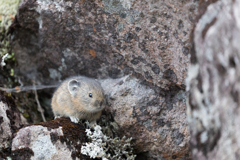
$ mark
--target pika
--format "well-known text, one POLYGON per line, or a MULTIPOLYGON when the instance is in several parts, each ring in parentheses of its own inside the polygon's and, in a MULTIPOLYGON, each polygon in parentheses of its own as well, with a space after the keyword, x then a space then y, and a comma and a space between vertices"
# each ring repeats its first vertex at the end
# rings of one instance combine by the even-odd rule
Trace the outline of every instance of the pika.
POLYGON ((93 79, 82 76, 78 76, 76 77, 72 77, 62 82, 62 83, 58 88, 53 95, 51 104, 52 108, 55 118, 64 117, 68 117, 70 118, 72 122, 76 123, 80 120, 86 120, 90 121, 91 126, 96 124, 96 120, 100 118, 102 111, 105 107, 106 103, 103 90, 100 84, 100 83, 93 79))

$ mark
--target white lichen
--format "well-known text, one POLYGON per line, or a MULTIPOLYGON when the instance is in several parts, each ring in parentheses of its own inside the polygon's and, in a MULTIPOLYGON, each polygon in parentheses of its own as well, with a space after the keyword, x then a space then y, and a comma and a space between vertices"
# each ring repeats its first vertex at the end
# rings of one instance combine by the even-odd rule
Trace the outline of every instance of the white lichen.
POLYGON ((1 65, 2 67, 6 65, 6 63, 4 62, 8 55, 8 53, 6 53, 2 58, 1 65))
POLYGON ((208 139, 208 135, 207 131, 203 131, 205 132, 201 133, 200 137, 201 143, 205 143, 208 139))
POLYGON ((89 143, 85 143, 81 148, 81 153, 85 155, 90 156, 90 158, 102 158, 102 160, 115 159, 125 159, 121 156, 124 155, 129 160, 133 160, 136 156, 132 154, 132 150, 130 142, 131 140, 131 138, 127 139, 124 136, 122 139, 116 138, 113 139, 103 134, 104 133, 100 130, 102 129, 99 125, 95 125, 93 133, 90 129, 86 129, 86 132, 85 130, 87 137, 92 141, 89 143), (112 155, 109 152, 108 154, 109 149, 114 152, 112 155))
POLYGON ((191 81, 195 78, 196 78, 199 72, 199 65, 197 64, 194 64, 190 65, 190 66, 188 70, 188 76, 187 76, 185 81, 186 85, 186 91, 189 91, 190 89, 191 81))
POLYGON ((120 0, 120 2, 121 2, 123 7, 126 9, 130 9, 132 5, 132 0, 120 0))
POLYGON ((65 11, 65 6, 72 6, 72 2, 66 2, 62 0, 37 0, 38 5, 39 4, 37 9, 36 7, 36 11, 40 13, 41 13, 42 10, 50 10, 54 11, 63 12, 65 11))
POLYGON ((106 159, 105 154, 106 156, 103 146, 105 144, 101 143, 108 138, 102 133, 101 128, 99 125, 97 125, 94 127, 94 131, 93 133, 90 129, 86 129, 86 135, 93 141, 90 143, 86 143, 85 146, 82 146, 81 151, 82 154, 90 156, 90 158, 94 158, 98 157, 98 158, 102 157, 103 160, 106 159))

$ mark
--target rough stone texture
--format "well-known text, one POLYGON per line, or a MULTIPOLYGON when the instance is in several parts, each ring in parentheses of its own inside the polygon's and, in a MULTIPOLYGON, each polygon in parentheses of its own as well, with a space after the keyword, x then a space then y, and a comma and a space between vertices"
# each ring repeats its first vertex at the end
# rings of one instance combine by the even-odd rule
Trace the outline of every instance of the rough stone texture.
POLYGON ((141 81, 131 76, 127 76, 117 79, 110 79, 102 80, 101 84, 108 98, 107 100, 109 104, 105 111, 113 114, 114 119, 121 129, 120 134, 133 138, 137 152, 150 152, 146 155, 149 157, 161 159, 180 159, 184 157, 189 158, 189 150, 188 146, 189 138, 189 134, 185 118, 186 118, 186 111, 185 100, 186 96, 184 92, 178 88, 172 90, 176 90, 172 93, 167 92, 155 86, 150 87, 146 87, 146 85, 140 83, 141 81), (166 94, 160 96, 158 94, 166 94))
POLYGON ((40 159, 48 160, 53 159, 82 159, 80 160, 91 159, 80 154, 81 144, 86 141, 85 130, 83 126, 76 124, 72 123, 69 119, 65 118, 60 118, 62 119, 57 119, 53 121, 43 123, 36 125, 28 126, 23 128, 18 131, 12 141, 12 158, 15 159, 33 159, 31 160, 40 159))
POLYGON ((11 126, 10 125, 10 121, 8 117, 7 116, 6 109, 7 111, 8 107, 7 104, 0 102, 0 113, 1 117, 0 115, 1 131, 0 144, 0 148, 6 148, 10 147, 10 142, 9 142, 12 136, 11 126))
POLYGON ((14 50, 18 64, 14 71, 23 77, 22 82, 26 85, 28 80, 34 80, 40 84, 50 84, 74 75, 84 75, 104 80, 110 82, 104 84, 109 100, 109 111, 120 125, 126 135, 134 138, 137 144, 136 148, 138 152, 143 152, 156 159, 177 159, 189 157, 189 148, 187 144, 189 137, 186 123, 185 88, 184 82, 189 61, 190 51, 189 35, 192 28, 194 18, 197 11, 197 1, 193 0, 181 1, 170 0, 166 1, 145 0, 141 1, 123 0, 52 0, 47 1, 37 0, 23 0, 20 6, 16 21, 12 28, 14 39, 14 50), (129 80, 123 80, 125 75, 131 75, 129 80))
POLYGON ((189 60, 189 35, 192 27, 192 23, 196 10, 196 2, 190 1, 139 1, 123 0, 125 1, 111 0, 106 0, 100 1, 96 0, 80 1, 76 0, 66 1, 59 1, 23 0, 20 6, 17 18, 18 23, 15 27, 14 33, 15 39, 14 47, 19 66, 14 71, 34 80, 35 77, 38 82, 47 83, 65 78, 70 76, 79 74, 97 78, 117 78, 127 74, 139 73, 146 80, 163 88, 168 88, 174 85, 183 86, 189 60))
POLYGON ((240 78, 240 50, 239 46, 240 36, 240 0, 236 0, 234 1, 218 1, 209 5, 204 13, 201 17, 196 25, 194 33, 194 47, 192 54, 195 58, 192 62, 187 80, 187 87, 189 89, 188 115, 190 126, 192 151, 193 159, 199 159, 203 160, 208 159, 240 159, 240 143, 239 139, 240 133, 239 127, 240 115, 240 99, 239 95, 240 87, 239 76, 240 78))
POLYGON ((21 127, 23 123, 25 123, 22 119, 19 112, 16 107, 14 103, 14 101, 10 96, 4 95, 5 93, 1 91, 0 92, 0 158, 5 158, 8 154, 9 156, 10 150, 9 150, 11 143, 12 135, 15 131, 21 127))

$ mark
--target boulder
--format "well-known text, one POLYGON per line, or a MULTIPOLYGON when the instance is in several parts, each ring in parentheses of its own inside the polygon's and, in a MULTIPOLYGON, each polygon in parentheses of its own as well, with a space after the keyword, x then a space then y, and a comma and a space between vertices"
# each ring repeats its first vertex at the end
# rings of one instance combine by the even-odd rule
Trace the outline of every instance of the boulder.
MULTIPOLYGON (((59 81, 67 77, 74 75, 84 75, 96 78, 119 78, 131 74, 141 76, 141 80, 145 80, 162 88, 168 89, 172 86, 176 85, 184 89, 184 80, 186 76, 189 59, 189 49, 191 45, 189 40, 189 36, 193 25, 194 16, 197 11, 197 3, 193 1, 173 1, 169 2, 161 1, 135 1, 105 0, 101 1, 95 0, 82 1, 74 0, 69 1, 51 0, 47 1, 35 0, 23 0, 20 5, 18 14, 15 23, 11 29, 14 36, 14 50, 18 65, 14 70, 16 74, 20 74, 26 78, 36 81, 43 84, 59 81)), ((21 81, 26 82, 25 78, 21 81)))
POLYGON ((182 1, 146 0, 140 1, 124 0, 72 0, 68 1, 62 0, 22 0, 15 22, 10 29, 13 35, 13 49, 18 65, 13 71, 21 80, 25 86, 34 80, 39 85, 54 84, 70 76, 81 75, 100 79, 107 96, 108 101, 107 114, 112 114, 114 119, 121 128, 121 134, 134 138, 137 153, 146 155, 150 159, 175 159, 186 158, 190 156, 188 143, 189 139, 189 133, 186 121, 186 104, 185 79, 190 58, 190 49, 191 45, 189 37, 197 11, 197 0, 182 1))
POLYGON ((86 138, 85 127, 79 124, 72 123, 69 118, 62 118, 51 121, 33 125, 22 128, 17 132, 12 141, 12 159, 42 159, 46 160, 55 159, 77 159, 86 160, 91 158, 81 155, 81 145, 86 142, 86 138))
POLYGON ((188 115, 191 137, 190 144, 191 142, 193 159, 199 159, 203 160, 212 159, 240 159, 240 143, 239 138, 240 132, 239 128, 240 116, 239 117, 240 109, 239 107, 240 103, 239 90, 240 92, 240 84, 239 80, 240 76, 240 50, 239 46, 240 36, 240 14, 239 10, 240 4, 240 0, 234 1, 212 1, 205 6, 205 10, 200 17, 194 31, 194 35, 193 42, 195 47, 192 50, 192 59, 187 80, 187 89, 189 90, 188 111, 188 115))
POLYGON ((132 137, 134 144, 137 153, 145 153, 149 159, 156 158, 163 159, 161 158, 172 159, 184 158, 188 159, 190 155, 188 143, 189 141, 189 133, 186 120, 186 96, 185 92, 178 88, 172 88, 172 91, 165 90, 158 87, 149 85, 147 86, 138 79, 131 76, 127 76, 117 79, 110 79, 102 80, 101 84, 107 96, 108 105, 105 111, 109 114, 112 114, 115 121, 120 129, 118 133, 122 136, 132 137))

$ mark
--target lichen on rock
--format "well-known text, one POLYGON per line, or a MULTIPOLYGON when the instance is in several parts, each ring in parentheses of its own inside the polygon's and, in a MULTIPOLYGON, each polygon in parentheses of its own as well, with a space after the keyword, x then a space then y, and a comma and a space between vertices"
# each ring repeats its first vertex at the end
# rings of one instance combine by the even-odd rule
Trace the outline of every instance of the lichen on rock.
POLYGON ((80 151, 81 151, 81 145, 87 141, 84 127, 80 124, 76 124, 71 122, 69 118, 60 118, 62 119, 57 119, 49 122, 45 122, 33 125, 28 126, 21 129, 17 132, 12 141, 12 152, 11 156, 16 159, 25 157, 27 155, 31 155, 29 159, 86 159, 90 159, 87 157, 82 155, 80 151), (19 154, 22 149, 25 151, 19 154))
POLYGON ((90 141, 89 143, 85 143, 81 148, 81 152, 82 154, 90 156, 90 158, 102 158, 102 160, 106 160, 108 159, 112 160, 116 159, 120 159, 124 160, 125 159, 130 160, 134 160, 136 156, 133 152, 133 146, 131 143, 132 138, 126 138, 125 136, 121 138, 118 137, 114 138, 114 139, 104 134, 101 130, 101 126, 97 125, 95 125, 93 133, 90 129, 86 129, 86 134, 90 141))

